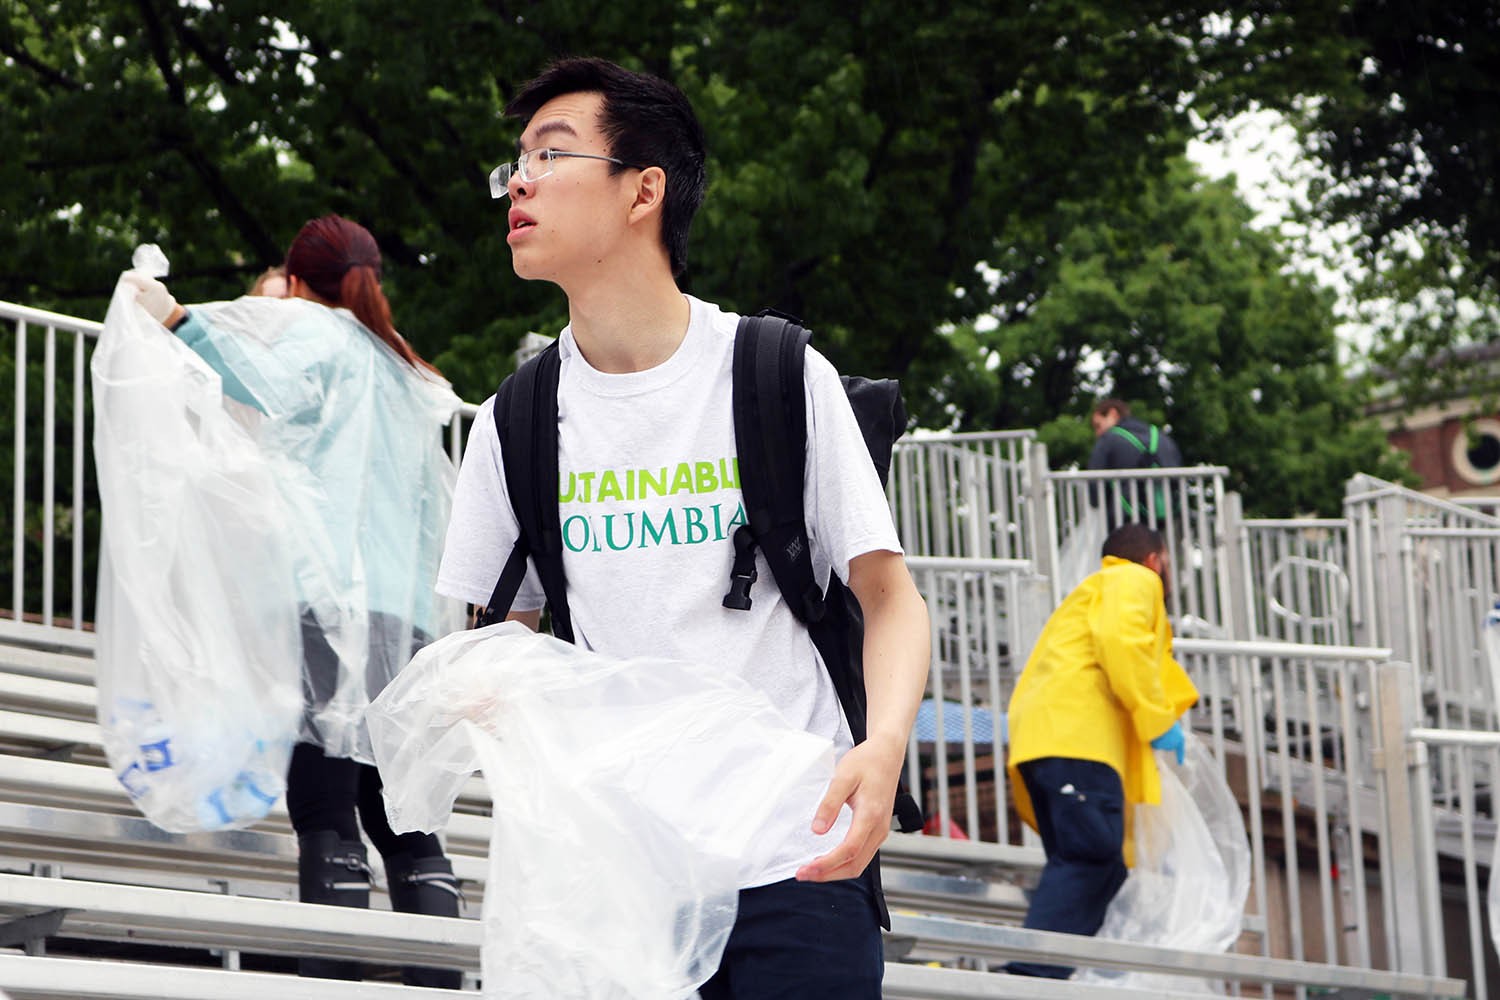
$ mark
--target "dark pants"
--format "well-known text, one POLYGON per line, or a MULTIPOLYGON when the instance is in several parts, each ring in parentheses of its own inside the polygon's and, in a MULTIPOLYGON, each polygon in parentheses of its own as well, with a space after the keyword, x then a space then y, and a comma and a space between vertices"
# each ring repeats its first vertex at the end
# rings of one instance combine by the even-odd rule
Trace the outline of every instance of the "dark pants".
POLYGON ((822 883, 788 880, 739 892, 738 914, 718 971, 700 990, 700 1000, 876 1000, 880 998, 884 964, 878 913, 868 878, 822 883))
MULTIPOLYGON (((1054 757, 1021 763, 1018 768, 1032 802, 1047 861, 1031 898, 1024 926, 1028 928, 1091 936, 1100 929, 1108 906, 1126 879, 1127 869, 1123 858, 1125 807, 1122 781, 1111 766, 1092 761, 1054 757)), ((1006 970, 1014 974, 1067 979, 1073 971, 1070 967, 1011 961, 1006 970)))
POLYGON ((376 768, 350 759, 326 756, 319 746, 299 742, 294 748, 288 772, 286 798, 288 814, 298 836, 325 830, 335 831, 344 841, 359 841, 361 826, 379 853, 387 858, 403 852, 414 858, 442 856, 441 844, 434 834, 415 832, 398 835, 392 830, 386 817, 382 795, 382 781, 376 768))
MULTIPOLYGON (((395 834, 389 825, 384 808, 381 777, 375 767, 344 758, 328 757, 316 743, 297 743, 288 770, 286 801, 292 825, 299 836, 325 831, 335 831, 343 841, 357 842, 361 824, 373 845, 385 859, 402 852, 414 859, 444 856, 437 836, 423 833, 395 834)), ((367 695, 373 700, 406 661, 431 640, 419 630, 403 642, 394 641, 402 620, 384 612, 370 611, 368 618, 369 639, 367 671, 367 695), (391 662, 404 654, 400 664, 391 662)), ((301 629, 304 659, 304 691, 308 724, 335 693, 341 663, 310 609, 302 607, 301 629)))

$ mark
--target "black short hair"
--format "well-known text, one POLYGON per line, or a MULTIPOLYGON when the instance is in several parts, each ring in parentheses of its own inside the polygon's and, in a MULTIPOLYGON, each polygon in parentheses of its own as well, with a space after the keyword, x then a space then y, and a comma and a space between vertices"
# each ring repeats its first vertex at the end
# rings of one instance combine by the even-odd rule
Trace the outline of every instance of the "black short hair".
MULTIPOLYGON (((674 275, 679 275, 686 266, 688 236, 693 217, 703 201, 707 184, 705 139, 702 127, 685 95, 676 86, 654 75, 630 71, 610 61, 594 58, 567 58, 551 63, 507 104, 504 112, 527 123, 544 104, 557 97, 579 92, 598 92, 602 97, 600 127, 609 145, 609 154, 632 165, 660 167, 666 174, 666 192, 660 234, 674 275)), ((627 168, 612 164, 612 174, 627 168)))
POLYGON ((1117 527, 1108 536, 1102 548, 1101 557, 1111 556, 1143 564, 1145 559, 1152 554, 1164 552, 1166 548, 1165 540, 1160 533, 1144 524, 1136 522, 1128 522, 1117 527))

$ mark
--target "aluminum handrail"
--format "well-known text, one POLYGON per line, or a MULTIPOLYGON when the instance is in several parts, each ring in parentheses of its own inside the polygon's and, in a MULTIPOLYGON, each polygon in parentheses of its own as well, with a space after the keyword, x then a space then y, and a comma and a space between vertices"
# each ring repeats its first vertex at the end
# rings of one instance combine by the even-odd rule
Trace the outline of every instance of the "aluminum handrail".
POLYGON ((0 300, 0 318, 9 318, 77 331, 96 337, 102 329, 103 323, 0 300))
POLYGON ((961 919, 892 914, 892 932, 915 936, 924 942, 942 942, 956 950, 999 958, 1022 958, 1034 962, 1039 955, 1064 964, 1204 977, 1247 983, 1368 990, 1423 997, 1463 997, 1466 981, 1454 978, 1231 953, 1210 953, 1149 945, 1133 942, 974 922, 961 919))
POLYGON ((908 433, 898 440, 897 444, 918 444, 950 442, 1035 441, 1038 433, 1033 429, 967 432, 947 432, 918 428, 908 433))
POLYGON ((1500 732, 1466 731, 1419 727, 1409 731, 1408 735, 1411 740, 1434 746, 1442 746, 1484 748, 1500 748, 1500 732))
POLYGON ((1048 473, 1048 479, 1070 481, 1097 481, 1127 479, 1192 479, 1228 476, 1230 470, 1225 466, 1200 465, 1193 466, 1149 468, 1143 469, 1055 470, 1048 473))
POLYGON ((1192 654, 1233 656, 1238 655, 1323 660, 1345 660, 1388 661, 1392 656, 1392 649, 1380 647, 1338 646, 1284 642, 1272 640, 1230 640, 1191 638, 1173 638, 1173 652, 1192 654))
POLYGON ((1030 560, 1018 559, 995 559, 964 557, 934 556, 905 556, 905 562, 912 569, 943 571, 943 570, 993 573, 997 574, 1021 572, 1035 572, 1035 565, 1030 560))

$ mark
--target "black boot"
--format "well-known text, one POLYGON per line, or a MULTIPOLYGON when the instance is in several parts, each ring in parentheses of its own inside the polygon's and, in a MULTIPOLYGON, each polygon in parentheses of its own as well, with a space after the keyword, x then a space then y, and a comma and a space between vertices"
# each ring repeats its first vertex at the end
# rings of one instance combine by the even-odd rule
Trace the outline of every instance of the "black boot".
MULTIPOLYGON (((401 912, 450 917, 459 917, 459 905, 462 898, 450 861, 441 855, 415 858, 403 853, 386 858, 386 872, 393 909, 401 912)), ((402 969, 403 982, 408 985, 457 990, 462 986, 462 975, 460 971, 412 967, 402 969)))
MULTIPOLYGON (((364 845, 359 841, 342 841, 334 830, 322 830, 299 836, 299 898, 304 902, 367 909, 369 905, 370 870, 364 845)), ((358 961, 303 957, 299 962, 299 976, 354 981, 362 979, 362 966, 358 961)))

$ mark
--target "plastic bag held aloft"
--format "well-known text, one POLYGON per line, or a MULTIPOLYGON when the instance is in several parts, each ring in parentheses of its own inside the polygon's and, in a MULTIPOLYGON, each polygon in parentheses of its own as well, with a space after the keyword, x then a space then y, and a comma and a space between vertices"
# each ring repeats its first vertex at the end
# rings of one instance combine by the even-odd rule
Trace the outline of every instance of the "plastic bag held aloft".
MULTIPOLYGON (((1221 953, 1232 947, 1239 936, 1250 882, 1251 854, 1239 806, 1208 750, 1191 733, 1187 733, 1185 766, 1176 766, 1174 754, 1160 751, 1155 754, 1162 784, 1160 805, 1136 805, 1134 814, 1135 864, 1107 912, 1097 936, 1159 946, 1221 953)), ((1080 969, 1076 979, 1144 990, 1219 993, 1207 981, 1139 972, 1080 969)))
POLYGON ((441 828, 464 781, 482 768, 494 802, 494 821, 484 915, 483 978, 486 998, 568 997, 572 1000, 660 1000, 688 997, 715 971, 735 916, 741 874, 759 869, 781 838, 765 831, 773 810, 789 804, 811 819, 833 773, 832 744, 790 726, 763 695, 739 678, 713 668, 675 661, 608 658, 508 622, 450 636, 425 648, 369 709, 369 726, 385 787, 388 814, 396 830, 441 828))
MULTIPOLYGON (((219 377, 140 308, 133 287, 123 282, 116 287, 92 361, 95 455, 103 514, 97 624, 98 717, 110 766, 143 814, 165 830, 182 832, 243 826, 263 816, 283 791, 287 763, 301 714, 300 643, 295 609, 283 598, 291 573, 290 555, 274 527, 283 521, 273 476, 247 434, 223 409, 219 377)), ((140 270, 164 275, 166 259, 152 246, 137 251, 135 262, 140 270)))

